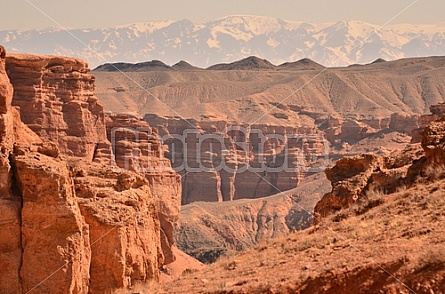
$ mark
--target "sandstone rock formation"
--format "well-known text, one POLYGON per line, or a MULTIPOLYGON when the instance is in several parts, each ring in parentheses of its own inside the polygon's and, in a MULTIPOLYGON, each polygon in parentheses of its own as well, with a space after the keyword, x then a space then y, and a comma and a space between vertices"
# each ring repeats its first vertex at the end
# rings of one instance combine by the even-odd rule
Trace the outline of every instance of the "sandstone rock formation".
MULTIPOLYGON (((73 185, 66 163, 42 154, 16 147, 13 158, 14 173, 17 183, 18 196, 22 202, 20 212, 21 245, 20 286, 24 294, 34 290, 38 292, 55 293, 61 292, 72 293, 83 293, 88 291, 90 279, 90 264, 91 258, 89 228, 81 214, 76 198, 73 185)), ((18 289, 10 288, 5 290, 13 294, 18 289)))
POLYGON ((241 125, 224 121, 210 121, 183 120, 178 118, 161 117, 148 113, 143 120, 159 129, 159 134, 163 140, 169 147, 167 156, 171 161, 174 168, 183 175, 183 183, 182 204, 198 201, 218 202, 246 198, 257 198, 271 195, 297 187, 299 183, 306 173, 319 170, 327 163, 328 150, 329 146, 322 134, 309 128, 297 128, 256 124, 252 125, 241 125))
POLYGON ((112 144, 115 164, 126 170, 135 171, 144 174, 147 180, 157 202, 159 219, 161 224, 161 237, 162 247, 166 264, 170 263, 174 261, 174 255, 171 250, 174 243, 173 228, 179 217, 179 209, 181 201, 181 179, 180 175, 173 171, 169 160, 164 157, 164 147, 161 143, 156 129, 151 127, 144 121, 136 118, 130 115, 120 114, 115 114, 106 116, 107 134, 109 139, 112 144))
POLYGON ((90 285, 90 293, 102 293, 107 289, 130 288, 136 283, 159 278, 159 269, 165 262, 164 255, 161 245, 161 230, 156 200, 148 183, 144 176, 130 172, 119 173, 100 165, 92 164, 88 169, 83 169, 74 162, 69 163, 71 170, 75 173, 74 182, 79 205, 82 215, 89 226, 91 248, 90 285), (110 188, 110 182, 114 184, 110 188))
POLYGON ((429 164, 434 165, 445 165, 445 121, 442 116, 442 119, 438 121, 432 123, 427 126, 424 130, 422 134, 422 140, 421 144, 425 152, 425 156, 429 164))
POLYGON ((432 105, 430 106, 430 110, 431 114, 423 115, 422 114, 419 118, 419 126, 418 128, 413 130, 412 137, 412 143, 418 143, 422 141, 422 133, 425 128, 426 127, 431 123, 436 121, 444 117, 445 115, 445 103, 440 103, 442 104, 432 105))
POLYGON ((151 168, 142 173, 122 168, 109 163, 119 162, 119 155, 114 157, 105 127, 105 115, 99 101, 94 95, 94 78, 88 74, 86 64, 78 60, 60 57, 25 55, 6 57, 8 61, 8 71, 18 89, 13 98, 12 87, 5 70, 5 51, 0 45, 0 228, 3 233, 0 245, 0 293, 110 293, 119 288, 131 288, 135 283, 159 279, 160 267, 174 260, 172 251, 174 222, 178 219, 180 191, 179 176, 172 171, 168 161, 162 157, 162 145, 155 138, 151 142, 154 146, 146 160, 159 168, 163 163, 166 169, 151 168), (20 107, 20 114, 11 104, 16 102, 20 107), (29 128, 22 123, 20 116, 24 118, 29 128))
POLYGON ((103 107, 94 93, 94 76, 88 73, 89 69, 87 63, 77 59, 64 57, 50 56, 42 56, 26 54, 11 54, 6 57, 6 69, 14 89, 13 105, 20 107, 21 119, 27 125, 44 140, 53 142, 58 145, 61 152, 66 155, 82 157, 94 162, 109 161, 111 154, 110 148, 105 135, 105 128, 103 107))
POLYGON ((13 183, 13 173, 10 158, 17 133, 14 132, 14 127, 21 124, 11 105, 13 89, 5 70, 5 61, 6 53, 3 47, 0 45, 0 227, 2 230, 2 237, 0 240, 0 277, 0 292, 9 293, 18 293, 22 286, 20 280, 20 274, 22 250, 21 221, 21 199, 12 193, 13 183))
POLYGON ((389 128, 396 131, 404 133, 411 134, 413 130, 417 129, 419 126, 419 116, 417 115, 401 115, 397 113, 395 113, 391 115, 390 119, 389 128))

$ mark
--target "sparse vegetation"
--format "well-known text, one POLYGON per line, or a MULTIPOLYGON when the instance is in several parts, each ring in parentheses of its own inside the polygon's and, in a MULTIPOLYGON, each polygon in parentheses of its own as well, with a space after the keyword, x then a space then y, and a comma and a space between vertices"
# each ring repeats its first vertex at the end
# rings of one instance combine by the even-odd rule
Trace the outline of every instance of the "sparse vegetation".
POLYGON ((255 249, 248 250, 232 258, 225 257, 201 272, 195 273, 182 279, 175 284, 173 293, 184 293, 188 291, 187 284, 194 283, 193 292, 212 293, 294 293, 302 289, 311 293, 322 293, 334 289, 339 293, 378 293, 381 289, 385 294, 393 288, 395 292, 408 293, 407 285, 419 293, 431 293, 430 289, 439 294, 445 282, 445 238, 442 227, 445 222, 445 179, 428 184, 420 184, 410 188, 404 187, 396 193, 385 194, 379 189, 370 189, 361 202, 339 212, 336 216, 324 219, 321 225, 302 231, 293 233, 289 236, 263 243, 255 249), (354 289, 349 286, 358 282, 363 288, 354 289), (427 282, 422 282, 424 271, 429 273, 427 282), (210 283, 198 282, 204 276, 210 283), (398 279, 388 278, 389 273, 398 279), (335 222, 340 214, 342 219, 335 222))
POLYGON ((371 188, 366 191, 363 203, 360 204, 355 207, 355 215, 359 215, 363 214, 371 209, 380 205, 384 203, 385 194, 382 188, 380 187, 375 186, 371 186, 371 188))
POLYGON ((428 180, 431 181, 436 181, 445 178, 445 165, 443 164, 434 164, 426 167, 425 172, 425 174, 428 180))
POLYGON ((420 257, 420 262, 421 268, 430 267, 428 266, 437 267, 441 267, 445 268, 445 245, 443 245, 437 248, 429 249, 424 255, 420 257))

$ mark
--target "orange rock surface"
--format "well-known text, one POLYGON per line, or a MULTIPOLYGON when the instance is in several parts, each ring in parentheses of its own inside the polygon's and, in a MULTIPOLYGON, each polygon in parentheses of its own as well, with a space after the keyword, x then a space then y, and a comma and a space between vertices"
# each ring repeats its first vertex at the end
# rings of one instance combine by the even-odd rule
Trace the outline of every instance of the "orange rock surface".
POLYGON ((162 144, 154 137, 148 146, 153 146, 145 160, 157 167, 164 165, 164 169, 152 168, 141 172, 134 169, 124 169, 112 164, 119 161, 121 150, 114 154, 107 136, 103 108, 94 94, 94 77, 89 74, 87 64, 79 60, 62 57, 23 55, 6 56, 4 49, 0 46, 0 225, 2 232, 0 243, 0 293, 105 293, 111 293, 117 288, 132 288, 136 283, 159 279, 160 267, 175 260, 173 252, 173 227, 178 217, 181 191, 179 177, 171 168, 169 162, 162 155, 162 144), (11 104, 19 106, 19 112, 11 104))

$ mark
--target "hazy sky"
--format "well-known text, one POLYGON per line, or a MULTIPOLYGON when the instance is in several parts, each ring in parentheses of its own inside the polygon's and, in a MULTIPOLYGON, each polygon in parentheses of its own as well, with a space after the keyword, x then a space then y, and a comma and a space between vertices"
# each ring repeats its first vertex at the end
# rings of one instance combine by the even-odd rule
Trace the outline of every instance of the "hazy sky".
POLYGON ((241 14, 270 16, 288 20, 311 22, 321 22, 345 20, 359 20, 382 25, 414 2, 417 2, 390 23, 445 23, 445 0, 439 0, 296 0, 278 0, 274 1, 256 0, 227 0, 223 1, 201 0, 97 0, 0 0, 0 30, 33 28, 38 29, 57 25, 37 9, 33 5, 65 27, 80 28, 102 27, 154 20, 174 20, 187 19, 197 22, 203 22, 231 15, 241 14))

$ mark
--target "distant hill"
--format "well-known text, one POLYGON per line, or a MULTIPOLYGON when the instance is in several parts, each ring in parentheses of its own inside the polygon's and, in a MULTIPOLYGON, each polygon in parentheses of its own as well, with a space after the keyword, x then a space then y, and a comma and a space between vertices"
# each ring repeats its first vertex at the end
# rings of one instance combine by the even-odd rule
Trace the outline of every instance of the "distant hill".
MULTIPOLYGON (((244 59, 230 63, 223 63, 210 66, 206 70, 323 70, 325 67, 307 58, 302 59, 294 62, 287 62, 277 66, 265 59, 262 59, 255 56, 251 56, 244 59)), ((94 71, 113 72, 119 71, 128 72, 166 71, 174 70, 181 71, 185 71, 204 70, 204 69, 194 66, 185 61, 180 61, 172 66, 171 67, 160 61, 155 60, 151 61, 133 64, 131 63, 108 63, 101 65, 94 69, 94 71)), ((374 63, 380 62, 377 59, 374 63)))
POLYGON ((315 65, 308 60, 280 66, 270 70, 260 70, 256 68, 270 68, 270 63, 256 58, 246 59, 225 67, 238 69, 257 66, 251 70, 202 70, 191 72, 177 70, 136 72, 129 78, 117 72, 96 71, 96 92, 106 110, 114 112, 134 112, 142 117, 147 113, 155 113, 162 116, 180 116, 200 120, 204 117, 209 117, 213 120, 225 120, 243 122, 272 123, 276 125, 303 126, 314 126, 324 121, 329 117, 340 117, 360 120, 387 117, 394 113, 409 115, 428 113, 430 105, 445 102, 445 57, 424 57, 405 59, 339 68, 328 68, 324 70, 307 70, 308 64, 312 69, 315 65))
POLYGON ((282 64, 278 66, 278 69, 291 70, 323 70, 325 67, 307 58, 305 58, 295 62, 287 62, 282 64))
POLYGON ((180 61, 172 66, 173 69, 181 71, 199 70, 203 70, 202 69, 194 66, 185 61, 180 61))
POLYGON ((167 65, 162 62, 157 60, 145 62, 135 64, 129 63, 108 63, 101 65, 94 69, 94 71, 117 72, 121 71, 124 72, 133 72, 156 71, 167 71, 174 70, 173 68, 167 65))
POLYGON ((254 56, 250 56, 250 57, 231 63, 226 63, 214 65, 209 67, 208 70, 272 70, 276 68, 276 66, 272 64, 268 61, 254 56))

